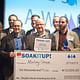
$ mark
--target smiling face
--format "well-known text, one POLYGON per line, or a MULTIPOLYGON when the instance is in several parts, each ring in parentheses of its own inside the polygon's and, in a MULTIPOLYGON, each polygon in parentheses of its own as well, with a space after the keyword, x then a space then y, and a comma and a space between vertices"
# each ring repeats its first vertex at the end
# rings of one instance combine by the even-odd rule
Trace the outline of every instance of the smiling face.
POLYGON ((21 21, 17 20, 13 22, 13 28, 14 32, 18 34, 21 30, 22 29, 22 25, 21 21))
POLYGON ((53 24, 56 30, 59 30, 59 17, 57 16, 55 16, 53 20, 53 24))
POLYGON ((38 19, 37 22, 37 31, 39 34, 43 34, 45 30, 45 25, 46 27, 44 20, 42 19, 38 19))

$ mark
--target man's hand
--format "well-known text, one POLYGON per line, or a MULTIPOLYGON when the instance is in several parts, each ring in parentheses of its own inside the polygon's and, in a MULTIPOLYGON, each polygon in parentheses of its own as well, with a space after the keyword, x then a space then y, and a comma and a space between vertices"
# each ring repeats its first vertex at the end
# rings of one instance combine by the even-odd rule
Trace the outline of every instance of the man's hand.
POLYGON ((67 46, 67 49, 64 49, 62 46, 62 51, 70 51, 72 50, 68 47, 70 46, 67 46))
POLYGON ((10 52, 10 57, 15 57, 17 55, 13 52, 10 52))

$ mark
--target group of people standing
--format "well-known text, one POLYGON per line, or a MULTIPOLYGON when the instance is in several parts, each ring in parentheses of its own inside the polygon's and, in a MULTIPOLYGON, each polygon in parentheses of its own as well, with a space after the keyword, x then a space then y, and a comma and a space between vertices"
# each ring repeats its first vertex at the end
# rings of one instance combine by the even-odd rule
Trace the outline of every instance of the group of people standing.
POLYGON ((25 34, 25 30, 22 29, 23 24, 21 20, 19 20, 17 16, 13 14, 11 16, 10 14, 8 21, 9 19, 9 25, 10 27, 8 29, 2 30, 2 24, 0 27, 0 65, 3 65, 1 66, 0 67, 0 80, 13 80, 13 69, 14 61, 13 63, 14 58, 16 55, 14 51, 15 50, 34 50, 35 37, 36 38, 52 39, 51 40, 51 51, 79 51, 80 49, 80 39, 79 41, 80 37, 77 35, 76 31, 77 32, 79 33, 80 33, 80 31, 78 32, 77 29, 74 33, 74 30, 72 31, 67 28, 68 22, 68 18, 64 16, 58 17, 59 16, 55 16, 53 20, 53 24, 55 28, 55 30, 53 34, 50 34, 50 32, 47 28, 46 30, 46 25, 44 20, 38 15, 32 15, 31 20, 32 29, 28 31, 25 34))

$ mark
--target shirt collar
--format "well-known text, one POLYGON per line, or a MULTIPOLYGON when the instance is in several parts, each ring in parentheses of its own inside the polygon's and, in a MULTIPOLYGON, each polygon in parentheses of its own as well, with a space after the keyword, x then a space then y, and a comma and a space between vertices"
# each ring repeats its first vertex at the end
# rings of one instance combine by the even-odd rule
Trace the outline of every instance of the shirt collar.
POLYGON ((19 32, 19 36, 17 37, 13 31, 12 34, 14 38, 18 38, 18 39, 21 38, 21 34, 19 32))
POLYGON ((41 36, 38 32, 37 34, 37 37, 42 38, 46 37, 45 33, 42 35, 41 36))

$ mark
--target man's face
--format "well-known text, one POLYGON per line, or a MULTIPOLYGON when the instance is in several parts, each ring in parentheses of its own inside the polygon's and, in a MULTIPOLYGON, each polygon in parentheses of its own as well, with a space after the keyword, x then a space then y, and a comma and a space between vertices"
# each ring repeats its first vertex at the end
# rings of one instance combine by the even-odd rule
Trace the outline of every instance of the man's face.
POLYGON ((59 30, 59 17, 55 17, 53 20, 53 24, 56 30, 59 30))
POLYGON ((60 30, 63 30, 67 27, 68 23, 69 22, 67 22, 65 17, 63 17, 59 19, 59 24, 60 30))
POLYGON ((32 18, 32 20, 31 24, 33 28, 36 28, 36 22, 38 18, 39 17, 35 16, 32 18))
POLYGON ((17 20, 16 16, 10 16, 9 20, 9 24, 12 29, 13 26, 13 21, 17 20))
POLYGON ((43 20, 38 20, 37 23, 37 32, 40 33, 44 33, 45 29, 45 24, 43 20))
POLYGON ((21 31, 22 27, 21 22, 19 21, 14 21, 13 25, 13 29, 15 33, 19 33, 21 31))

